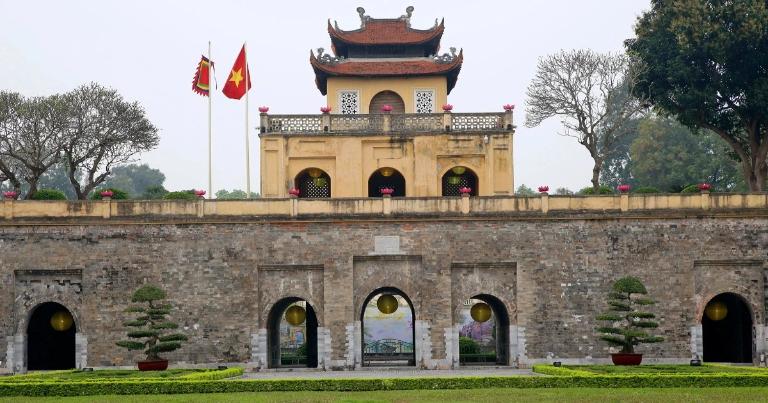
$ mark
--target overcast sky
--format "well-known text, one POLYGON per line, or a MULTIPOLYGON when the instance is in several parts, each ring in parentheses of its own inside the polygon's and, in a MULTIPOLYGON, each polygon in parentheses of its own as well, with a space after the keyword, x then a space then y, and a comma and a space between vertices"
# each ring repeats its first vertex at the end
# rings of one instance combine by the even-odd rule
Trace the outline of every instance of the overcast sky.
POLYGON ((272 114, 318 113, 325 100, 314 85, 314 75, 308 61, 310 49, 331 47, 326 28, 326 19, 337 20, 341 29, 357 29, 360 23, 355 8, 362 5, 373 18, 400 17, 409 4, 415 7, 411 25, 416 28, 431 28, 436 18, 445 18, 446 29, 442 41, 442 51, 453 46, 464 49, 465 58, 458 82, 448 99, 456 112, 498 112, 505 103, 517 104, 515 123, 519 126, 514 139, 515 183, 535 187, 546 183, 553 189, 563 186, 576 190, 589 185, 592 163, 585 149, 570 138, 559 136, 559 119, 551 119, 535 129, 524 128, 525 90, 535 71, 538 57, 564 49, 589 48, 602 52, 622 50, 622 42, 631 36, 637 15, 649 8, 649 0, 452 1, 275 1, 46 1, 0 0, 0 89, 16 91, 28 96, 60 93, 92 80, 117 89, 126 99, 142 103, 149 118, 160 130, 161 140, 158 149, 140 156, 140 160, 166 173, 166 189, 207 188, 207 101, 191 91, 191 81, 200 55, 207 52, 208 40, 212 41, 219 88, 213 99, 214 157, 214 189, 245 188, 244 102, 226 99, 220 91, 243 41, 247 41, 253 88, 250 92, 252 189, 259 190, 259 151, 256 127, 259 105, 268 105, 272 114))

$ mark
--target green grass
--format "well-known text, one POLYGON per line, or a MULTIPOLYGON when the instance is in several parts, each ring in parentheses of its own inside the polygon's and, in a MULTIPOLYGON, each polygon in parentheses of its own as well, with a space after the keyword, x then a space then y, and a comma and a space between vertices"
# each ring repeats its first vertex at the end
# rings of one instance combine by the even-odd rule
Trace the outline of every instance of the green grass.
POLYGON ((565 365, 560 368, 579 371, 587 371, 599 375, 627 375, 650 374, 675 374, 679 375, 694 374, 763 374, 768 375, 768 368, 761 368, 749 366, 736 366, 717 364, 706 364, 696 367, 688 365, 650 365, 628 366, 602 365, 565 365))
POLYGON ((0 398, 0 402, 16 402, 20 403, 47 402, 82 403, 99 402, 109 403, 190 402, 219 403, 242 402, 395 402, 502 402, 506 401, 525 402, 538 402, 563 401, 580 403, 595 402, 699 402, 768 402, 768 387, 762 388, 684 388, 650 389, 646 388, 618 389, 587 388, 517 389, 430 390, 353 392, 272 392, 250 393, 119 396, 54 397, 38 398, 22 397, 0 398))

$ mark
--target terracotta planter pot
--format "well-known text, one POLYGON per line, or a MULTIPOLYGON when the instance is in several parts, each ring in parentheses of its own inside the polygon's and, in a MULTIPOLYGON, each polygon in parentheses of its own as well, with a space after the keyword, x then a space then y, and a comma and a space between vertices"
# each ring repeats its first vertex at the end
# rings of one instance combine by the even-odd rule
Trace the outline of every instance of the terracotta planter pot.
POLYGON ((632 365, 640 365, 642 358, 642 354, 628 353, 617 353, 615 354, 611 354, 612 362, 616 365, 623 365, 627 366, 632 365))
POLYGON ((140 361, 137 363, 139 371, 162 371, 167 369, 168 365, 168 360, 157 360, 153 361, 140 361))

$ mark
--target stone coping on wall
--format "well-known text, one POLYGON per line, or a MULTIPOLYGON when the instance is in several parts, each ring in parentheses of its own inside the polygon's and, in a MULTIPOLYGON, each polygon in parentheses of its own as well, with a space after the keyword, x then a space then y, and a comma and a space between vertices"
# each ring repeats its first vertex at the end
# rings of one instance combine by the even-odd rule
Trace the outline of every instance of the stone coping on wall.
POLYGON ((701 194, 614 195, 600 196, 552 196, 544 195, 529 197, 501 196, 473 197, 439 197, 288 199, 277 198, 244 200, 198 200, 190 201, 170 200, 148 201, 142 200, 100 201, 24 201, 5 200, 0 203, 0 225, 37 221, 54 222, 61 221, 76 222, 112 220, 152 222, 159 221, 206 221, 313 220, 339 220, 352 218, 379 219, 485 217, 507 217, 561 219, 577 218, 584 219, 617 216, 659 217, 682 214, 686 216, 731 215, 768 216, 768 193, 734 194, 701 194))

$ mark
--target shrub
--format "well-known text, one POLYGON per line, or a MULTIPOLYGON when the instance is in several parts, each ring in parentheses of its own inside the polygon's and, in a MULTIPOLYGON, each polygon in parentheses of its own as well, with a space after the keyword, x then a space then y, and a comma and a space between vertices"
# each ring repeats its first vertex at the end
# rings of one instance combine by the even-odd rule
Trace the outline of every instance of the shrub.
POLYGON ((700 193, 700 189, 699 189, 697 184, 691 184, 693 185, 689 185, 683 188, 680 193, 700 193))
POLYGON ((460 336, 459 341, 459 347, 460 353, 467 354, 478 354, 481 352, 480 345, 473 339, 468 337, 460 336))
MULTIPOLYGON (((591 187, 586 187, 578 191, 579 196, 580 195, 592 195, 596 194, 594 188, 590 186, 591 187)), ((603 194, 612 194, 613 190, 609 187, 604 185, 600 185, 598 194, 602 195, 603 194)))
POLYGON ((93 200, 102 200, 101 192, 108 191, 114 192, 111 199, 116 200, 125 200, 129 198, 126 192, 119 189, 113 188, 104 188, 100 189, 97 189, 92 192, 90 198, 93 200))
POLYGON ((128 307, 125 312, 136 313, 140 315, 133 320, 124 322, 123 325, 130 329, 136 329, 127 331, 127 336, 133 340, 118 341, 116 345, 132 350, 144 350, 148 361, 162 360, 158 353, 175 351, 181 347, 181 342, 187 340, 186 336, 178 333, 164 334, 166 331, 179 328, 177 324, 169 321, 166 317, 170 312, 172 306, 161 302, 166 298, 166 293, 160 288, 150 285, 146 285, 135 291, 132 297, 131 302, 143 304, 128 307), (145 339, 145 341, 136 341, 136 339, 145 339))
POLYGON ((147 200, 152 200, 163 199, 166 194, 170 193, 161 185, 156 185, 154 186, 150 186, 146 188, 144 192, 141 196, 142 199, 147 200))
POLYGON ((67 200, 66 195, 62 192, 58 190, 54 189, 40 189, 33 194, 31 198, 33 200, 67 200))
POLYGON ((170 192, 164 195, 162 199, 171 200, 196 200, 197 196, 193 193, 189 191, 173 191, 175 192, 170 192))
POLYGON ((632 191, 632 193, 648 194, 653 193, 662 193, 657 188, 649 186, 641 186, 632 191))
POLYGON ((611 307, 607 313, 597 316, 597 320, 609 322, 606 326, 597 328, 598 332, 603 334, 599 337, 613 346, 622 346, 621 353, 634 353, 634 347, 642 343, 655 343, 663 341, 663 338, 650 335, 644 330, 658 327, 658 323, 652 320, 656 316, 652 313, 638 310, 637 306, 646 306, 656 304, 653 300, 641 297, 632 297, 637 294, 646 295, 647 290, 640 280, 634 277, 628 276, 622 278, 615 282, 612 288, 613 292, 609 292, 607 304, 611 307))

